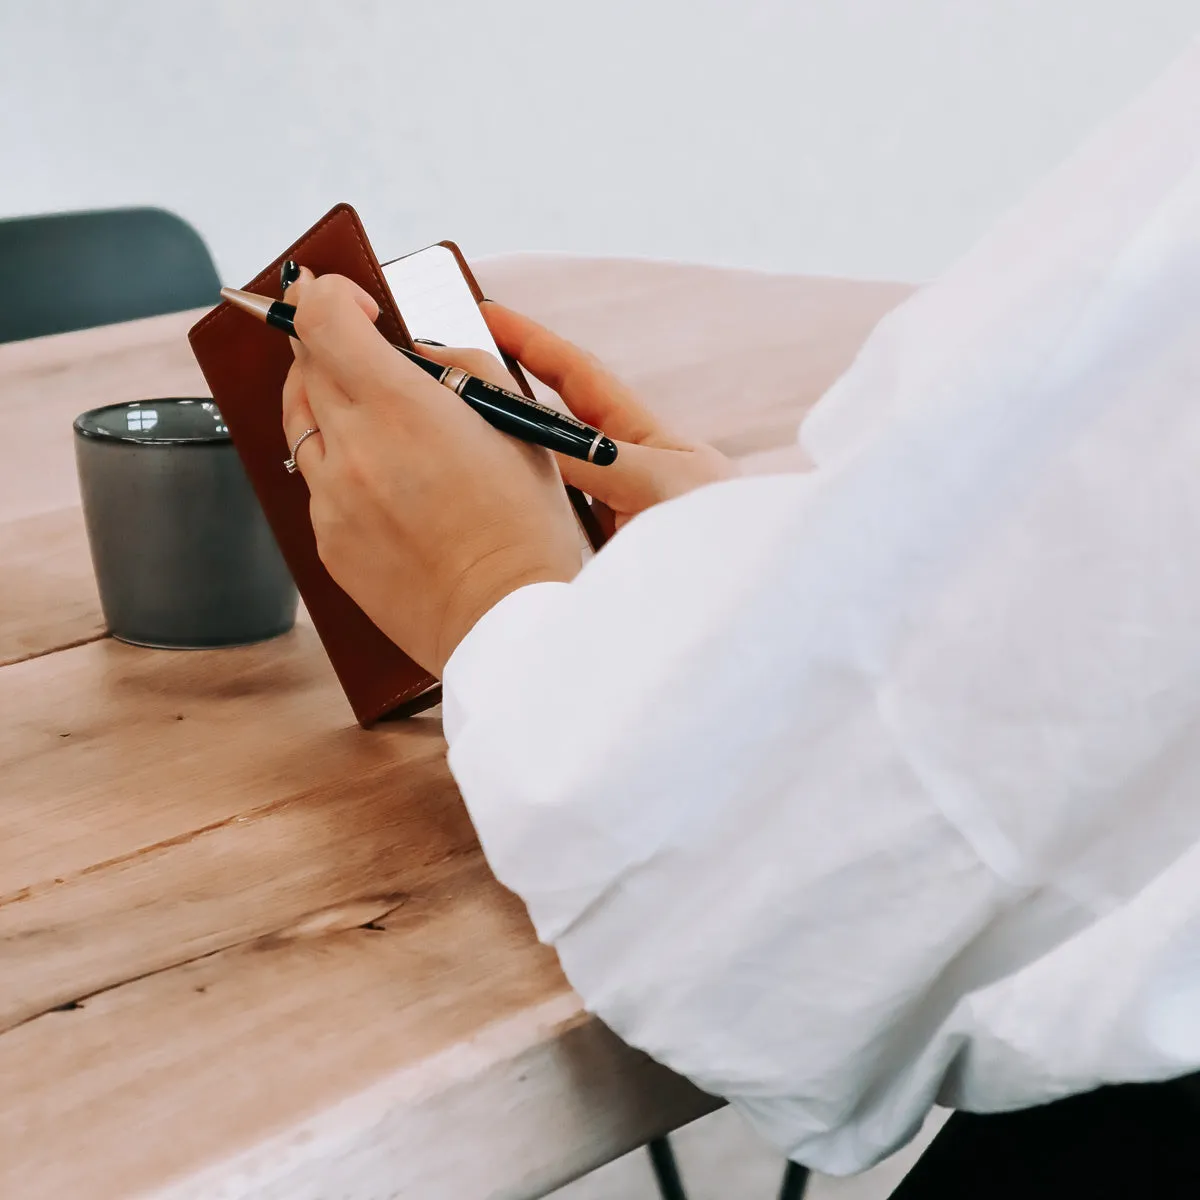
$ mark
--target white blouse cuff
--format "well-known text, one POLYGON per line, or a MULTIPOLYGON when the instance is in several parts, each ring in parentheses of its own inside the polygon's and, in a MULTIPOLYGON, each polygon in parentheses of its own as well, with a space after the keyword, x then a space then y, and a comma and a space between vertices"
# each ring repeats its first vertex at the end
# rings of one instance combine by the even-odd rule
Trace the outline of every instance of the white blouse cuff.
POLYGON ((558 582, 527 584, 504 597, 477 622, 460 643, 446 663, 443 672, 443 726, 446 740, 452 748, 472 712, 489 711, 508 702, 514 680, 522 670, 530 640, 536 637, 550 607, 559 602, 569 584, 558 582))

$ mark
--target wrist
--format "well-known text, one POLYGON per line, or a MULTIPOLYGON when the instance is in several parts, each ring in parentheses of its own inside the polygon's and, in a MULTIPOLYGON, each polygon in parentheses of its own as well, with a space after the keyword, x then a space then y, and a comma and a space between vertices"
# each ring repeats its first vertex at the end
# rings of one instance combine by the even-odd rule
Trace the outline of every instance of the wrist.
POLYGON ((532 584, 552 582, 570 582, 579 569, 569 570, 564 565, 539 562, 496 564, 489 565, 485 559, 460 577, 445 606, 435 649, 434 674, 441 678, 446 663, 462 641, 482 618, 503 599, 519 589, 532 584))

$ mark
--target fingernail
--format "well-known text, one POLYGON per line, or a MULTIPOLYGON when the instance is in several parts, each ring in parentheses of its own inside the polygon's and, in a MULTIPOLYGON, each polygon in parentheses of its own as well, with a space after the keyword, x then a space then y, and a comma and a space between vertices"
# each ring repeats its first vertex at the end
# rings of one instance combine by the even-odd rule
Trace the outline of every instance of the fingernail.
POLYGON ((445 344, 431 339, 423 338, 412 338, 415 343, 445 348, 445 344))
POLYGON ((280 270, 280 285, 282 291, 286 291, 288 287, 298 279, 300 275, 300 268, 294 260, 288 259, 282 263, 280 270))

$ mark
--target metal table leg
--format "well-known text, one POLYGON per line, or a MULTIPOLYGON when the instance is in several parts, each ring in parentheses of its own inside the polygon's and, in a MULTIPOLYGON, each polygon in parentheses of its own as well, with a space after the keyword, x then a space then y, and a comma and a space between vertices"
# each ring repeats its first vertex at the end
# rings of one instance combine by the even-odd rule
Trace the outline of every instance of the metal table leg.
POLYGON ((801 1165, 793 1162, 789 1162, 785 1171, 778 1200, 801 1200, 805 1193, 809 1176, 809 1170, 801 1165))
POLYGON ((666 1136, 650 1141, 647 1146, 659 1191, 663 1200, 688 1200, 686 1195, 673 1151, 666 1136))

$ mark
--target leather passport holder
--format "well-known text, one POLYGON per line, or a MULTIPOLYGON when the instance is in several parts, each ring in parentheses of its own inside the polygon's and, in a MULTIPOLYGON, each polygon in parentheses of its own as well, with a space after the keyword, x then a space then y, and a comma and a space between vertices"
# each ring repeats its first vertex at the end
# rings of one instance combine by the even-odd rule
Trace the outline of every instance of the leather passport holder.
MULTIPOLYGON (((359 723, 365 727, 386 715, 409 716, 440 701, 440 684, 398 648, 333 580, 318 557, 309 514, 309 492, 301 474, 288 474, 283 465, 290 452, 281 424, 282 389, 294 356, 286 335, 224 302, 201 319, 188 333, 191 346, 328 656, 359 723)), ((413 345, 359 218, 351 205, 339 204, 244 286, 246 290, 279 298, 279 268, 288 257, 318 274, 343 274, 365 289, 379 304, 377 327, 388 340, 411 349, 413 345)), ((607 537, 602 517, 575 488, 566 488, 583 533, 595 550, 607 537)), ((477 302, 484 297, 457 246, 443 243, 451 248, 477 302)), ((525 395, 534 395, 518 364, 505 360, 525 395)))
MULTIPOLYGON (((282 465, 291 452, 281 426, 282 388, 294 356, 287 336, 224 302, 200 320, 189 332, 190 343, 310 616, 359 723, 366 727, 384 715, 409 715, 439 702, 441 685, 386 637, 329 575, 317 554, 309 513, 309 492, 300 473, 289 475, 282 465)), ((338 205, 245 286, 245 290, 280 297, 279 268, 288 257, 319 274, 344 274, 372 295, 381 308, 377 326, 385 337, 404 346, 411 344, 357 214, 349 205, 338 205)))

